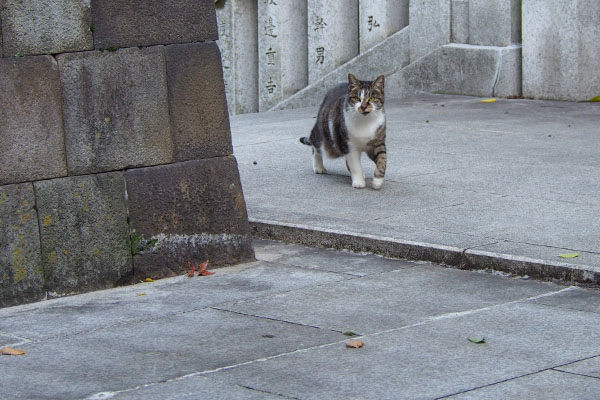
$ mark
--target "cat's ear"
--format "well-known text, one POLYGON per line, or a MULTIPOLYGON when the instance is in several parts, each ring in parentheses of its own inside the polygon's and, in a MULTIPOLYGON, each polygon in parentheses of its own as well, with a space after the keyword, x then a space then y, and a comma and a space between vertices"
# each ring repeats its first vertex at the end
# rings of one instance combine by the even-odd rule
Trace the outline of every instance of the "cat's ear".
POLYGON ((373 86, 377 88, 379 91, 383 92, 384 90, 384 75, 379 75, 373 82, 373 86))
POLYGON ((348 82, 350 86, 352 86, 356 87, 360 86, 360 82, 353 74, 349 73, 348 76, 348 82))

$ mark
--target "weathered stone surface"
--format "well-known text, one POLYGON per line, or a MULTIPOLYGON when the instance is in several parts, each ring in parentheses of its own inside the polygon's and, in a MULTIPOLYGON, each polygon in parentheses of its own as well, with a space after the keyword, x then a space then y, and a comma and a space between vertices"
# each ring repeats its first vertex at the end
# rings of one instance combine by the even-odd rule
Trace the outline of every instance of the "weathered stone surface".
POLYGON ((451 0, 411 0, 409 9, 410 31, 410 54, 411 62, 413 62, 441 46, 450 42, 450 33, 451 0))
POLYGON ((469 0, 469 44, 482 45, 505 46, 516 44, 521 42, 521 0, 507 0, 503 1, 493 0, 469 0))
POLYGON ((94 44, 96 49, 106 48, 114 46, 119 47, 147 46, 161 44, 170 44, 217 40, 217 31, 214 2, 210 0, 189 1, 185 0, 158 1, 136 0, 94 0, 92 6, 92 12, 95 29, 94 34, 94 44))
POLYGON ((216 10, 219 35, 218 45, 222 56, 223 72, 229 111, 230 115, 254 112, 258 112, 258 34, 257 17, 258 3, 254 1, 240 0, 231 0, 220 3, 216 10))
POLYGON ((447 44, 391 76, 386 83, 389 88, 387 95, 391 97, 399 97, 421 93, 458 94, 480 96, 508 96, 521 94, 520 77, 520 46, 499 47, 485 46, 476 46, 460 44, 447 44))
POLYGON ((3 0, 0 9, 0 16, 3 33, 3 51, 6 56, 46 54, 52 54, 73 51, 81 51, 93 49, 92 25, 90 0, 73 1, 69 0, 3 0))
POLYGON ((469 43, 469 0, 452 0, 451 38, 451 42, 456 43, 461 43, 465 44, 469 43))
MULTIPOLYGON (((348 73, 353 73, 361 80, 374 80, 380 73, 389 76, 401 68, 407 66, 409 62, 409 28, 405 27, 380 43, 354 58, 305 88, 276 105, 273 109, 299 108, 319 105, 327 91, 341 82, 347 81, 348 73), (374 70, 373 65, 377 65, 377 71, 374 70), (394 53, 394 57, 389 56, 394 53)), ((386 88, 392 87, 386 82, 386 88)))
POLYGON ((179 161, 228 155, 232 153, 228 114, 223 82, 220 53, 216 43, 210 43, 171 45, 166 47, 167 76, 169 109, 172 132, 174 160, 179 161))
POLYGON ((0 59, 0 184, 22 182, 66 175, 66 167, 63 132, 63 123, 61 111, 60 86, 58 82, 58 66, 51 56, 37 56, 35 57, 11 58, 0 59))
POLYGON ((172 161, 172 141, 170 135, 164 50, 162 46, 144 49, 132 48, 119 50, 115 52, 88 52, 58 55, 65 123, 65 136, 68 170, 70 174, 81 174, 115 170, 133 166, 146 166, 166 163, 172 161))
POLYGON ((409 24, 409 0, 373 0, 369 1, 359 1, 359 41, 360 53, 363 53, 372 47, 409 24))
POLYGON ((40 253, 40 246, 38 224, 33 187, 31 183, 0 186, 0 307, 9 306, 25 302, 39 300, 44 296, 43 284, 43 272, 40 253))
POLYGON ((152 277, 156 278, 182 273, 188 269, 188 261, 199 263, 209 258, 211 265, 230 264, 253 259, 250 230, 235 157, 229 156, 126 171, 125 175, 127 186, 131 227, 146 249, 134 257, 134 276, 139 278, 152 277))
POLYGON ((258 34, 259 80, 258 91, 260 111, 266 111, 284 99, 305 87, 308 83, 307 59, 307 2, 282 2, 260 1, 258 5, 258 34))
POLYGON ((600 75, 597 70, 600 63, 600 26, 598 22, 600 14, 600 2, 574 0, 567 2, 556 0, 523 0, 522 8, 523 28, 523 96, 544 99, 571 100, 587 100, 600 94, 600 75))
POLYGON ((318 0, 308 0, 308 77, 309 83, 313 83, 342 64, 356 56, 359 52, 357 19, 358 21, 358 2, 354 0, 342 0, 325 2, 318 0))
POLYGON ((94 290, 112 287, 132 273, 131 251, 124 183, 122 172, 54 179, 35 183, 41 239, 41 249, 47 290, 51 293, 64 294, 94 290))

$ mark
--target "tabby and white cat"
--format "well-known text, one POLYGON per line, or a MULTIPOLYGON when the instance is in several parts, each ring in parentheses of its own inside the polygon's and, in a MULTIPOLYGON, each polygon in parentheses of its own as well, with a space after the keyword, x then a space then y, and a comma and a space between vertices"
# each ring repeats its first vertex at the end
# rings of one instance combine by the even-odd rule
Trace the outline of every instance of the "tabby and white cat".
POLYGON ((348 83, 343 83, 330 90, 326 95, 319 109, 317 119, 309 137, 301 137, 299 142, 313 147, 313 169, 315 173, 320 174, 328 173, 323 165, 323 152, 330 158, 338 158, 344 156, 346 160, 346 165, 351 175, 353 188, 362 188, 366 186, 365 178, 360 161, 362 153, 366 153, 376 164, 372 185, 373 189, 381 189, 386 168, 386 123, 384 105, 384 75, 380 76, 372 82, 358 80, 354 75, 348 74, 348 83))

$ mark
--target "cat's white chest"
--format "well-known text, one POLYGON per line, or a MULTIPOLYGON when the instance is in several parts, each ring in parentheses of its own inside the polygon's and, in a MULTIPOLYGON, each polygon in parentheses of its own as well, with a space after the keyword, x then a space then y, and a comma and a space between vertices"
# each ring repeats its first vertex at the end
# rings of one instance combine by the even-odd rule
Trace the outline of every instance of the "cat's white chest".
POLYGON ((345 120, 350 142, 355 146, 359 148, 364 148, 367 144, 370 141, 374 138, 379 127, 385 124, 385 114, 381 111, 376 111, 365 115, 352 111, 345 111, 345 120))

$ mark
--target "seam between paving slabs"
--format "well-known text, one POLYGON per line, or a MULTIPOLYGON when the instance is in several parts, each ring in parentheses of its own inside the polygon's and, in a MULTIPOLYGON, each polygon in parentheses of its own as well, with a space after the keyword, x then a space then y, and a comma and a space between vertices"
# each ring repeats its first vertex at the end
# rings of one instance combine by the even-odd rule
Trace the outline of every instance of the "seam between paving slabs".
MULTIPOLYGON (((105 325, 90 328, 85 330, 79 331, 73 333, 61 334, 43 337, 39 339, 31 339, 23 338, 23 341, 9 345, 12 346, 27 344, 34 344, 46 342, 52 340, 69 338, 87 334, 97 331, 108 329, 120 326, 124 326, 136 324, 144 322, 149 322, 156 321, 161 319, 193 312, 212 309, 222 311, 231 311, 226 309, 222 310, 215 308, 234 301, 255 300, 270 296, 276 294, 284 294, 289 293, 309 287, 317 287, 331 283, 336 281, 329 281, 312 285, 297 287, 285 290, 270 292, 242 298, 234 300, 230 300, 213 304, 208 304, 204 306, 187 309, 156 316, 120 321, 105 325)), ((340 281, 352 280, 361 278, 361 276, 350 275, 336 272, 329 272, 341 276, 340 281)), ((287 267, 306 270, 306 268, 291 265, 287 267)), ((276 264, 276 263, 265 261, 259 261, 268 264, 276 264)), ((16 338, 21 339, 21 338, 13 334, 6 334, 16 338)), ((288 321, 279 321, 283 323, 288 321)))
MULTIPOLYGON (((600 355, 595 355, 593 356, 585 357, 577 360, 562 364, 552 367, 545 368, 540 370, 504 379, 499 381, 465 390, 450 394, 439 397, 438 396, 435 400, 445 399, 462 394, 493 386, 512 381, 518 379, 538 374, 544 372, 548 371, 563 372, 568 372, 555 369, 583 361, 595 358, 600 356, 600 355)), ((589 376, 573 373, 571 374, 575 375, 584 376, 589 377, 589 376)), ((596 377, 592 377, 590 378, 600 379, 596 377)))
MULTIPOLYGON (((85 400, 100 400, 110 398, 117 394, 128 392, 165 383, 178 381, 189 378, 213 374, 232 369, 291 355, 343 344, 349 339, 345 338, 341 340, 294 350, 243 362, 229 365, 208 370, 199 371, 162 381, 148 383, 131 388, 113 392, 100 392, 85 398, 85 400)), ((477 309, 473 309, 460 312, 454 312, 428 318, 421 322, 397 328, 394 328, 368 334, 356 336, 355 339, 370 337, 392 332, 396 332, 433 323, 440 320, 456 318, 487 311, 496 308, 516 303, 534 300, 555 295, 573 289, 572 286, 543 294, 485 307, 477 309)), ((555 368, 596 357, 597 355, 558 365, 550 368, 555 368)), ((511 378, 506 380, 517 379, 511 378)))

